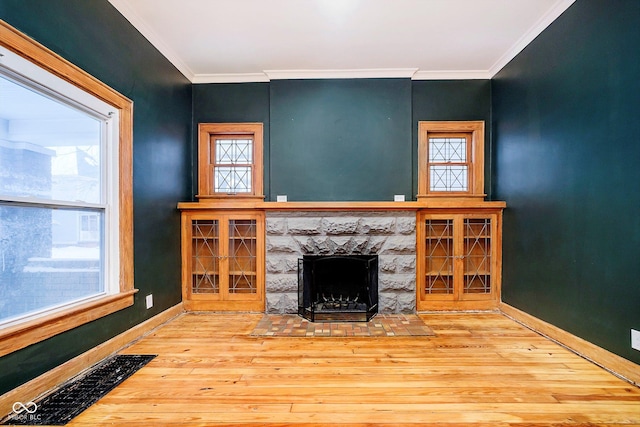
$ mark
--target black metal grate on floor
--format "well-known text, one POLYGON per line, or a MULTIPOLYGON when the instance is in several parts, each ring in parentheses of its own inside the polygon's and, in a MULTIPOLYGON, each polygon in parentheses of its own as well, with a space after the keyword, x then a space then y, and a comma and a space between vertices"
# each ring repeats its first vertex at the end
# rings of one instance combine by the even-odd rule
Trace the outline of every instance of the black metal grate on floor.
POLYGON ((96 402, 153 359, 156 355, 116 355, 98 364, 85 374, 73 380, 54 392, 37 401, 28 403, 16 402, 13 413, 4 418, 2 425, 64 425, 96 402))

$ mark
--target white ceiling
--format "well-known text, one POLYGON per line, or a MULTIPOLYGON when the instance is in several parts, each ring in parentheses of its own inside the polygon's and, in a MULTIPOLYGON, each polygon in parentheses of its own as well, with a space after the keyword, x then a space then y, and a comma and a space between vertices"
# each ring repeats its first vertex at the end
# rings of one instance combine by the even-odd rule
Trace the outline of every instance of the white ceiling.
POLYGON ((414 79, 490 79, 545 28, 576 0, 108 0, 193 83, 263 81, 286 78, 410 77, 414 79))

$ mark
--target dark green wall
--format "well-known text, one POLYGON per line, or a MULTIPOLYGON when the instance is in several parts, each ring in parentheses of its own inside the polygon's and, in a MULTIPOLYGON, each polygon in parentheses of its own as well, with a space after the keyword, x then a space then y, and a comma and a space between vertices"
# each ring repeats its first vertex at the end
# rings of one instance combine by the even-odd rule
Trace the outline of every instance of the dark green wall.
POLYGON ((179 216, 175 203, 191 198, 191 84, 105 0, 0 0, 0 19, 4 20, 134 101, 134 140, 133 144, 134 194, 134 247, 135 287, 139 289, 134 306, 0 358, 0 394, 5 392, 82 353, 179 302, 181 298, 180 285, 180 239, 179 216), (145 310, 144 297, 151 292, 154 297, 154 308, 145 310))
MULTIPOLYGON (((490 133, 491 127, 491 80, 454 80, 452 81, 414 81, 412 85, 412 119, 413 141, 413 152, 417 153, 418 142, 417 127, 419 121, 472 121, 481 120, 485 121, 485 191, 487 199, 491 199, 491 137, 490 133)), ((413 194, 417 194, 417 172, 418 168, 417 155, 414 155, 413 171, 414 175, 414 183, 413 194)))
POLYGON ((407 199, 411 199, 412 178, 411 109, 411 81, 407 79, 339 79, 335 80, 279 80, 270 82, 271 152, 270 179, 272 201, 279 195, 287 195, 290 201, 324 201, 393 200, 394 194, 405 194, 407 199))
POLYGON ((504 220, 503 298, 505 302, 637 363, 640 359, 640 352, 630 348, 630 328, 640 329, 640 144, 640 64, 638 47, 640 43, 640 2, 636 0, 579 0, 497 75, 492 82, 495 156, 495 196, 508 202, 504 220))
POLYGON ((269 83, 233 83, 231 84, 199 84, 193 86, 193 133, 194 137, 193 144, 193 179, 194 187, 192 191, 193 195, 197 194, 197 131, 199 123, 214 123, 257 122, 263 123, 263 136, 264 192, 268 199, 269 192, 270 136, 269 101, 269 83))
MULTIPOLYGON (((491 86, 490 80, 448 81, 412 81, 408 79, 347 79, 343 80, 278 80, 267 83, 216 84, 193 85, 193 145, 197 146, 196 124, 203 122, 244 122, 257 121, 265 123, 265 195, 267 200, 275 200, 278 194, 287 195, 290 201, 375 200, 392 200, 395 194, 404 194, 407 200, 414 200, 417 193, 417 123, 421 120, 485 120, 487 124, 486 137, 486 185, 489 196, 491 172, 490 106, 491 86)), ((194 183, 198 179, 194 170, 194 183)))

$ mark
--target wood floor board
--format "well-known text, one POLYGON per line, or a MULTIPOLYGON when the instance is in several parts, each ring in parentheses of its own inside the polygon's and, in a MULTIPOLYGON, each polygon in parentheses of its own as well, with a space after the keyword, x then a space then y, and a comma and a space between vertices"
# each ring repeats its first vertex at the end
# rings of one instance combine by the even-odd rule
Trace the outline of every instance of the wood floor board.
POLYGON ((250 411, 240 412, 222 411, 192 412, 184 409, 178 413, 171 411, 164 412, 160 410, 152 411, 148 409, 143 412, 115 412, 112 407, 107 409, 103 417, 88 413, 82 414, 78 417, 78 423, 82 422, 86 425, 141 425, 145 426, 176 425, 205 425, 212 426, 220 424, 253 425, 267 425, 277 419, 278 425, 296 425, 304 423, 314 423, 320 425, 336 425, 343 426, 351 424, 375 425, 381 423, 400 425, 417 425, 436 424, 455 426, 467 425, 473 423, 520 425, 529 426, 533 423, 550 426, 567 425, 592 426, 603 424, 627 425, 640 423, 629 418, 622 420, 619 412, 591 413, 569 412, 560 414, 554 413, 524 412, 512 413, 506 412, 440 411, 396 411, 356 412, 315 412, 311 413, 299 412, 270 412, 250 411), (179 418, 180 422, 175 421, 179 418))
POLYGON ((498 313, 430 313, 419 315, 437 335, 430 337, 347 338, 267 338, 249 336, 263 315, 243 314, 194 313, 182 315, 123 351, 128 354, 157 354, 156 358, 94 405, 67 425, 74 426, 120 425, 125 426, 288 426, 399 426, 403 425, 492 427, 511 426, 640 426, 640 389, 630 384, 498 313))
MULTIPOLYGON (((217 402, 226 404, 251 402, 256 404, 277 403, 302 404, 339 404, 348 401, 354 404, 405 404, 410 396, 412 404, 435 404, 454 403, 458 404, 477 403, 487 404, 492 403, 522 403, 523 398, 519 395, 496 394, 478 395, 467 395, 463 393, 447 394, 432 394, 403 391, 398 388, 381 390, 373 390, 369 393, 347 394, 344 390, 336 389, 323 389, 317 393, 292 387, 285 390, 260 391, 256 390, 248 394, 237 392, 232 393, 221 390, 214 392, 192 392, 186 397, 181 394, 171 393, 142 394, 138 393, 111 397, 102 401, 106 404, 122 404, 130 398, 141 404, 154 405, 180 404, 187 406, 194 402, 209 403, 214 397, 217 402)), ((558 403, 557 399, 547 394, 532 394, 527 397, 527 401, 533 403, 558 403)), ((591 396, 587 396, 582 400, 578 397, 567 398, 566 402, 582 402, 591 396)), ((608 402, 620 396, 613 396, 608 398, 601 397, 595 402, 608 402)))
MULTIPOLYGON (((375 413, 416 413, 420 414, 431 413, 501 413, 516 414, 520 413, 537 414, 548 416, 552 414, 588 416, 594 418, 605 415, 610 416, 629 410, 633 405, 632 403, 622 404, 601 403, 603 404, 568 403, 563 405, 543 403, 530 403, 525 407, 519 403, 367 403, 347 403, 343 402, 333 403, 248 403, 226 402, 218 403, 199 400, 190 402, 187 406, 189 413, 207 414, 212 413, 273 413, 280 414, 284 413, 331 414, 343 413, 367 415, 375 413)), ((95 408, 111 413, 143 413, 149 410, 149 402, 139 402, 126 405, 109 403, 97 403, 95 408)), ((177 413, 185 411, 185 402, 164 402, 161 411, 177 413)), ((639 417, 629 418, 630 422, 640 422, 639 417)))
MULTIPOLYGON (((356 375, 364 377, 388 375, 392 376, 399 375, 406 375, 414 377, 444 375, 520 375, 524 373, 532 375, 538 374, 543 375, 579 375, 584 379, 590 376, 609 379, 610 375, 606 373, 594 373, 588 370, 569 369, 561 364, 556 364, 547 368, 541 367, 534 364, 517 364, 513 366, 504 363, 499 365, 488 365, 476 364, 469 366, 459 365, 431 366, 427 365, 414 367, 410 366, 393 367, 393 373, 389 374, 389 366, 358 366, 344 367, 326 366, 314 368, 314 374, 335 376, 356 375)), ((175 375, 219 375, 223 373, 249 375, 258 375, 297 376, 303 378, 307 378, 309 371, 309 367, 290 365, 279 367, 266 366, 238 367, 214 366, 206 367, 156 368, 151 366, 138 376, 160 376, 164 377, 175 375)))

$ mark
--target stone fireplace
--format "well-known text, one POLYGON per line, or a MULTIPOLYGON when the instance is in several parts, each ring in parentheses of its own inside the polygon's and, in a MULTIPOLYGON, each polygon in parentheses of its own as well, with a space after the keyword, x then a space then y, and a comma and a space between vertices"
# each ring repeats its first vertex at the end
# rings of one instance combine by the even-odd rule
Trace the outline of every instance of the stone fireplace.
MULTIPOLYGON (((284 210, 280 211, 268 211, 266 215, 266 313, 298 313, 299 304, 298 289, 298 262, 306 257, 331 256, 355 256, 359 257, 376 256, 377 268, 377 312, 382 313, 411 313, 416 311, 416 230, 415 211, 312 211, 284 210)), ((329 300, 331 295, 324 295, 329 300)), ((333 295, 334 300, 340 296, 333 295)))

